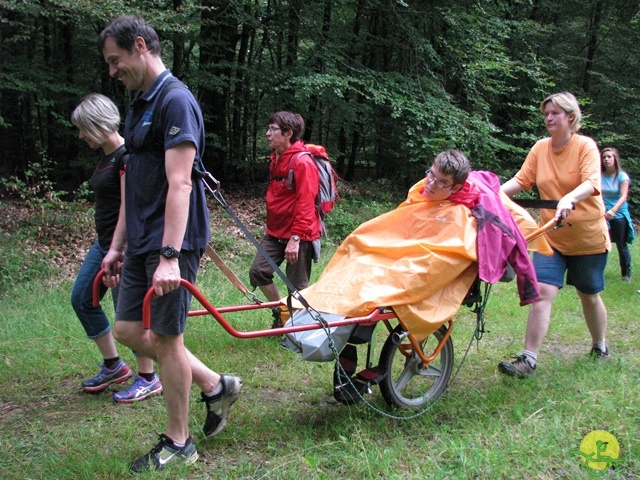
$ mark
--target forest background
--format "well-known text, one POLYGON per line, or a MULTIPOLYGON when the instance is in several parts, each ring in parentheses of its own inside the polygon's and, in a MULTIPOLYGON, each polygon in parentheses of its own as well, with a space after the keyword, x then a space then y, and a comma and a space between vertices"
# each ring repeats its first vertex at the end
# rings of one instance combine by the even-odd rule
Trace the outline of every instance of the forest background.
MULTIPOLYGON (((97 352, 84 336, 68 301, 73 277, 94 234, 88 183, 97 155, 78 139, 69 114, 87 92, 101 92, 113 98, 124 115, 132 95, 111 77, 96 44, 98 32, 119 13, 141 14, 161 34, 164 63, 195 92, 207 121, 206 167, 221 180, 230 205, 256 236, 264 226, 264 191, 270 150, 265 138, 268 114, 283 108, 299 111, 307 121, 306 140, 326 145, 339 172, 351 185, 342 185, 343 202, 327 217, 331 241, 338 242, 361 222, 394 208, 439 150, 456 147, 466 152, 476 168, 493 170, 506 180, 518 169, 534 142, 546 134, 538 104, 546 95, 567 89, 579 97, 585 117, 582 133, 593 137, 601 148, 616 146, 633 180, 630 200, 638 215, 640 204, 639 86, 640 0, 198 0, 0 0, 0 325, 0 452, 0 478, 123 478, 129 461, 156 441, 152 427, 165 424, 164 399, 157 397, 125 409, 114 406, 108 395, 81 395, 78 388, 97 352), (4 200, 19 195, 27 201, 4 200)), ((151 474, 157 478, 236 478, 584 478, 586 470, 573 451, 591 430, 612 431, 628 456, 607 478, 636 478, 639 468, 637 387, 638 375, 637 279, 621 284, 615 248, 608 263, 606 299, 614 361, 596 366, 584 360, 587 331, 573 289, 562 289, 544 350, 544 365, 530 383, 505 378, 496 371, 496 363, 522 347, 527 312, 516 305, 514 284, 497 284, 487 308, 490 333, 473 351, 445 400, 410 425, 354 408, 339 408, 325 400, 331 390, 333 365, 296 361, 274 340, 238 340, 220 333, 215 322, 195 321, 187 328, 189 347, 208 364, 243 376, 246 386, 225 435, 208 440, 196 432, 200 461, 190 469, 151 474)), ((213 246, 244 279, 255 252, 221 209, 212 209, 213 246)), ((219 305, 239 305, 239 292, 209 263, 198 281, 219 305)), ((462 362, 476 323, 472 313, 463 309, 455 334, 457 362, 462 362)), ((238 315, 239 326, 264 329, 272 320, 253 313, 238 315)), ((189 426, 198 432, 203 411, 194 406, 189 426)), ((323 246, 323 261, 328 261, 336 245, 323 246)), ((631 248, 637 263, 637 242, 631 248)))
MULTIPOLYGON (((97 48, 97 33, 114 17, 123 13, 142 15, 161 35, 164 63, 195 92, 205 114, 207 137, 205 166, 226 185, 266 182, 269 148, 264 137, 268 115, 278 109, 293 109, 306 119, 305 141, 325 144, 340 174, 346 180, 375 179, 402 192, 420 177, 433 156, 445 148, 459 148, 469 156, 475 168, 491 169, 506 179, 516 172, 534 141, 546 135, 538 104, 547 94, 567 90, 579 97, 585 117, 582 133, 594 138, 601 147, 616 146, 632 179, 640 178, 640 145, 636 142, 640 120, 638 79, 640 51, 640 2, 625 0, 495 0, 491 1, 397 0, 32 0, 0 0, 0 184, 38 191, 43 184, 65 200, 89 195, 86 181, 95 165, 96 154, 80 141, 69 119, 71 111, 88 92, 101 92, 114 99, 124 115, 132 96, 119 81, 109 78, 106 64, 97 48)), ((630 200, 632 207, 639 207, 638 185, 633 182, 630 200)))

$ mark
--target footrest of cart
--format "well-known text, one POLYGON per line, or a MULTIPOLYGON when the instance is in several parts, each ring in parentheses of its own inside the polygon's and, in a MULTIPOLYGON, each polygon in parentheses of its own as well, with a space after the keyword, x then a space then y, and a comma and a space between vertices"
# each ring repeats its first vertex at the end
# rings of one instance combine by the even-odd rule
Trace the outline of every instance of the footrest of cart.
POLYGON ((366 393, 370 393, 369 386, 374 384, 377 385, 384 379, 386 372, 384 368, 378 366, 368 369, 364 369, 352 377, 343 378, 344 382, 338 385, 334 385, 334 398, 341 403, 348 405, 352 405, 360 402, 366 393))
POLYGON ((361 371, 355 375, 355 379, 360 381, 364 383, 377 385, 383 380, 386 374, 386 370, 380 366, 376 366, 374 367, 365 369, 361 371))

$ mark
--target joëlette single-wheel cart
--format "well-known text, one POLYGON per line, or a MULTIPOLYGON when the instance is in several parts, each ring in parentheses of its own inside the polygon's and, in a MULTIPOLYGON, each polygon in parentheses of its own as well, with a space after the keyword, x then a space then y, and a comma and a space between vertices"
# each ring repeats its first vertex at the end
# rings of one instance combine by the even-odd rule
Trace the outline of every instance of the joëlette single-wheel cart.
MULTIPOLYGON (((346 404, 357 403, 370 385, 378 385, 387 404, 403 408, 422 409, 439 398, 447 388, 452 373, 454 361, 454 348, 451 336, 455 322, 452 318, 420 343, 391 309, 382 306, 363 317, 348 317, 338 320, 326 321, 321 314, 311 309, 310 313, 316 321, 310 323, 259 330, 239 331, 225 319, 224 314, 261 309, 272 309, 283 305, 279 302, 266 302, 234 306, 216 307, 190 282, 182 279, 181 287, 188 289, 204 308, 189 311, 189 316, 211 315, 230 335, 242 339, 285 335, 297 332, 324 329, 328 336, 331 328, 350 325, 363 327, 370 332, 365 340, 350 342, 367 344, 367 355, 365 368, 356 375, 351 372, 344 372, 338 360, 339 351, 335 350, 336 368, 334 375, 334 386, 339 387, 336 377, 347 383, 341 402, 346 404), (383 344, 377 365, 372 360, 372 332, 379 323, 386 329, 386 339, 383 344)), ((476 315, 479 325, 484 323, 483 317, 490 290, 489 285, 476 278, 461 305, 471 308, 476 315)), ((149 329, 151 322, 151 302, 154 297, 153 286, 145 294, 143 306, 143 327, 149 329)), ((525 238, 529 241, 566 224, 552 220, 525 238)), ((104 273, 101 269, 95 278, 93 288, 94 304, 99 303, 99 289, 104 273)))

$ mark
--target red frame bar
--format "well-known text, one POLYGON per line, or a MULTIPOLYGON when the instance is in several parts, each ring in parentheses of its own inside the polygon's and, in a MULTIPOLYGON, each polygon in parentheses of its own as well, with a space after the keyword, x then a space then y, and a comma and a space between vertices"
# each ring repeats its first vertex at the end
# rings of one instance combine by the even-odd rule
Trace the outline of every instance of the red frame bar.
MULTIPOLYGON (((279 335, 322 328, 321 324, 308 324, 302 325, 241 332, 234 328, 220 313, 224 313, 263 308, 269 308, 283 305, 279 302, 269 302, 258 305, 252 304, 217 309, 208 300, 195 286, 183 278, 180 283, 182 287, 187 288, 190 292, 203 306, 205 310, 190 311, 189 316, 211 314, 216 320, 228 333, 237 338, 252 338, 279 335)), ((376 309, 367 316, 359 317, 351 317, 340 320, 328 322, 329 327, 334 327, 357 324, 369 325, 396 317, 395 312, 386 312, 376 309)), ((143 328, 150 329, 151 301, 154 297, 154 290, 151 286, 145 296, 143 304, 143 328)))
MULTIPOLYGON (((188 312, 188 316, 212 315, 216 320, 228 333, 237 338, 252 338, 279 335, 322 328, 320 323, 242 332, 235 329, 221 314, 281 306, 280 302, 272 302, 215 308, 195 286, 182 278, 180 285, 188 290, 203 306, 205 310, 193 310, 188 312)), ((400 351, 405 355, 410 355, 414 350, 423 363, 423 369, 437 357, 449 338, 454 326, 453 318, 449 320, 447 331, 431 355, 426 356, 415 336, 411 333, 393 311, 386 311, 382 308, 378 308, 368 315, 361 317, 351 317, 336 321, 327 322, 329 327, 358 324, 371 325, 384 320, 390 330, 388 319, 396 318, 408 334, 410 345, 404 344, 399 345, 400 351)), ((150 329, 151 302, 154 297, 154 288, 150 287, 145 296, 143 303, 143 325, 144 329, 150 329)), ((557 222, 554 218, 524 238, 529 242, 549 231, 564 225, 557 222)), ((101 282, 105 272, 100 268, 93 282, 93 306, 98 306, 100 302, 99 294, 101 282)))
MULTIPOLYGON (((200 302, 204 309, 188 311, 188 316, 199 316, 209 314, 230 334, 237 338, 254 338, 279 335, 303 331, 315 330, 323 327, 320 323, 240 332, 235 328, 220 314, 276 307, 283 305, 280 301, 215 308, 208 300, 195 286, 186 280, 181 279, 180 285, 185 288, 200 302)), ((410 345, 399 345, 399 348, 404 355, 409 355, 411 350, 415 351, 423 363, 423 369, 439 354, 449 337, 453 328, 453 320, 448 320, 449 328, 431 355, 427 357, 424 353, 414 335, 409 332, 393 311, 386 311, 382 308, 378 308, 368 315, 360 317, 349 317, 342 320, 327 322, 328 327, 335 327, 354 324, 371 325, 383 320, 387 324, 387 328, 391 331, 388 320, 396 318, 408 334, 410 345)), ((155 296, 153 287, 150 287, 143 300, 143 328, 150 329, 151 315, 151 302, 155 296)), ((93 282, 93 305, 96 306, 100 304, 99 292, 104 270, 100 268, 93 282)))

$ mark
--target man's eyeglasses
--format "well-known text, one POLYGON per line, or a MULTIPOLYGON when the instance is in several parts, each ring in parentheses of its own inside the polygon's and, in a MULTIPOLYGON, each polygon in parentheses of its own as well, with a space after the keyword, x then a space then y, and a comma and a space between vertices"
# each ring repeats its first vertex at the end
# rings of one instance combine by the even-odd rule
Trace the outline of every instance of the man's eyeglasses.
POLYGON ((438 180, 433 173, 431 169, 429 169, 425 171, 426 180, 430 183, 434 183, 437 187, 445 189, 446 188, 452 188, 455 184, 450 185, 446 182, 441 180, 438 180))
POLYGON ((283 130, 279 127, 273 127, 269 126, 267 129, 268 134, 269 133, 273 133, 280 130, 280 131, 283 130))

